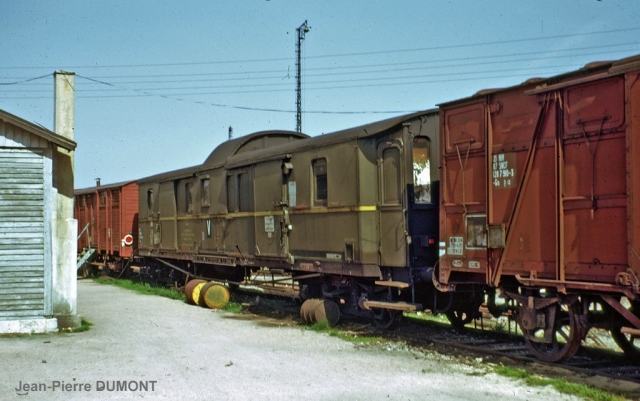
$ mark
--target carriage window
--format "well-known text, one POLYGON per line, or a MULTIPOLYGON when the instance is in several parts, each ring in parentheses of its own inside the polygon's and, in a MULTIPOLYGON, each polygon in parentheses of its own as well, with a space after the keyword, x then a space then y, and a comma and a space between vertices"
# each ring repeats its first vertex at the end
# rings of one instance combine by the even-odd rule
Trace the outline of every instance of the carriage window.
POLYGON ((383 204, 388 205, 397 205, 401 203, 401 177, 400 154, 400 150, 396 147, 389 147, 383 151, 382 155, 383 159, 383 173, 383 204))
POLYGON ((193 205, 192 188, 192 184, 191 182, 187 182, 186 184, 185 182, 185 213, 189 214, 193 213, 193 205))
POLYGON ((326 206, 328 198, 327 166, 327 162, 325 158, 321 159, 313 160, 314 187, 314 205, 319 206, 326 206))
POLYGON ((431 203, 430 157, 430 142, 428 138, 422 137, 415 137, 413 144, 413 169, 414 195, 415 203, 431 203))
POLYGON ((100 197, 100 206, 106 206, 106 191, 102 191, 104 192, 100 192, 99 199, 100 197))
POLYGON ((210 206, 210 180, 208 179, 203 179, 201 182, 201 203, 203 207, 207 207, 210 206))
POLYGON ((486 217, 485 215, 468 215, 466 218, 466 232, 467 230, 466 247, 469 248, 487 248, 487 240, 486 217))
POLYGON ((115 206, 119 205, 119 195, 120 195, 118 191, 116 190, 115 190, 111 192, 112 202, 113 205, 115 206))
POLYGON ((154 204, 153 191, 154 190, 150 189, 147 192, 147 205, 149 210, 152 211, 153 209, 154 204))

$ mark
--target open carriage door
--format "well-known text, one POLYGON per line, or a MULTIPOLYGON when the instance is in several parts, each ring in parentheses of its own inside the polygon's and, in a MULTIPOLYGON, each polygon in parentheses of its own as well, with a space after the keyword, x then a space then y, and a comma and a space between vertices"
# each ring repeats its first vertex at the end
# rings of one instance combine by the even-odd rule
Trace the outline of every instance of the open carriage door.
POLYGON ((379 188, 378 192, 379 202, 379 253, 381 266, 406 266, 406 227, 403 203, 403 189, 405 185, 402 162, 402 142, 394 140, 382 142, 378 145, 378 182, 379 188))

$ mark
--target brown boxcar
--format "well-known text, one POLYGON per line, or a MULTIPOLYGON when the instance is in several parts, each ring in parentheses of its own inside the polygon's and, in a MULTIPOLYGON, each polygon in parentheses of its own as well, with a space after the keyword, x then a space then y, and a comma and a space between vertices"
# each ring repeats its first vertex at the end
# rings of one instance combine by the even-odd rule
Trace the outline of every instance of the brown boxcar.
POLYGON ((99 270, 110 271, 119 271, 123 268, 124 262, 133 255, 137 243, 138 227, 138 184, 134 181, 125 182, 75 190, 75 215, 79 226, 78 251, 96 250, 97 259, 94 264, 99 270))
MULTIPOLYGON (((640 56, 613 62, 593 63, 577 71, 542 80, 530 80, 521 85, 504 89, 482 91, 471 97, 440 105, 442 169, 440 225, 441 257, 436 278, 438 287, 445 291, 463 292, 476 285, 485 285, 491 295, 490 304, 495 313, 500 313, 493 301, 493 289, 499 289, 505 297, 519 304, 517 315, 529 349, 541 359, 552 361, 565 360, 573 356, 590 327, 608 328, 620 346, 631 355, 640 355, 634 340, 640 333, 640 289, 640 76, 640 56)), ((473 313, 475 305, 458 305, 459 314, 473 313)))

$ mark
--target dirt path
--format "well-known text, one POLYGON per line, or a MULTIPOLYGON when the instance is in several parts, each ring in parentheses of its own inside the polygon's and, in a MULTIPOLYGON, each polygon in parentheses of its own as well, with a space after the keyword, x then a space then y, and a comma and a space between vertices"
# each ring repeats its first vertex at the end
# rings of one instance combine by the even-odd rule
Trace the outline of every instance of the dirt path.
POLYGON ((485 372, 482 367, 463 365, 450 358, 436 354, 418 353, 400 345, 360 347, 337 338, 296 327, 274 327, 224 312, 217 312, 158 297, 137 295, 129 291, 81 280, 78 284, 78 312, 94 325, 89 332, 70 334, 52 334, 0 339, 2 352, 0 399, 44 400, 97 399, 204 400, 471 400, 475 401, 552 399, 557 400, 573 400, 578 398, 561 395, 548 388, 527 387, 514 381, 485 372))

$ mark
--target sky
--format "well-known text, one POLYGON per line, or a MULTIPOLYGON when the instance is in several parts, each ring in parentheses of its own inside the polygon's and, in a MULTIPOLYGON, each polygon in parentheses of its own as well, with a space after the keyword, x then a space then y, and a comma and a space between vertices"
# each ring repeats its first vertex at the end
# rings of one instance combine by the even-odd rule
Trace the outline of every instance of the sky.
POLYGON ((217 1, 81 0, 0 0, 0 109, 54 131, 53 72, 75 72, 75 188, 94 187, 96 177, 104 184, 132 180, 202 163, 216 146, 228 139, 230 125, 234 138, 265 130, 296 130, 296 90, 297 30, 306 20, 309 28, 301 43, 302 131, 312 137, 416 111, 430 109, 441 103, 470 96, 479 90, 516 85, 532 77, 548 77, 580 68, 589 62, 619 59, 640 54, 640 7, 635 0, 444 1, 333 0, 315 1, 271 0, 217 1))

